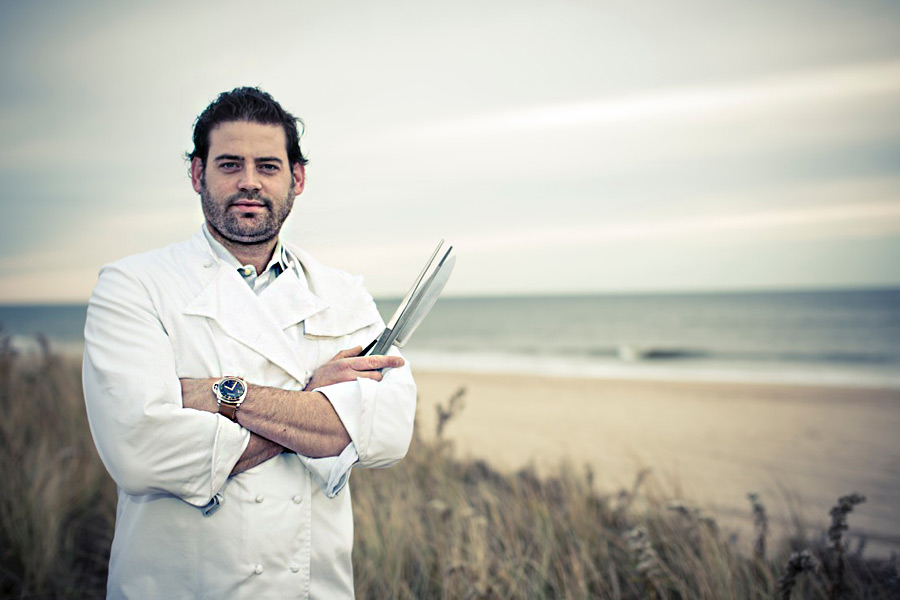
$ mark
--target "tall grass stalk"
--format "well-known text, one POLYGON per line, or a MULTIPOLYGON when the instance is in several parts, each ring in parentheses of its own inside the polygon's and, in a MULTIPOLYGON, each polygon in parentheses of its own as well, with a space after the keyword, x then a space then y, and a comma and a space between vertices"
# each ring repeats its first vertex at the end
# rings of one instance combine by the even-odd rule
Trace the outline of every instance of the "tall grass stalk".
POLYGON ((798 577, 804 573, 816 571, 819 569, 819 564, 814 555, 808 550, 792 553, 788 561, 785 574, 778 582, 779 595, 782 600, 790 600, 793 589, 798 581, 798 577))
POLYGON ((866 501, 865 496, 857 493, 839 497, 837 504, 830 511, 832 521, 827 533, 829 541, 829 546, 833 553, 835 562, 831 588, 831 600, 840 600, 846 585, 846 549, 843 537, 844 532, 848 530, 847 516, 855 506, 866 501))
POLYGON ((759 495, 755 493, 749 493, 748 496, 752 506, 753 518, 756 537, 754 543, 754 553, 757 558, 764 559, 766 552, 766 540, 768 532, 768 519, 765 507, 761 501, 759 495))

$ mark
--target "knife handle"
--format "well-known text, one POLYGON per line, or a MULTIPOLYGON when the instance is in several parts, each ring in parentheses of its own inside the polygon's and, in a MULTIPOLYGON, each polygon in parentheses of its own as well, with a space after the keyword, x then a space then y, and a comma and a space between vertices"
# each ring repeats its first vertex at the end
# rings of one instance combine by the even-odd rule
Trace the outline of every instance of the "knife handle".
POLYGON ((367 354, 375 345, 378 340, 378 338, 372 340, 357 356, 363 356, 367 354))

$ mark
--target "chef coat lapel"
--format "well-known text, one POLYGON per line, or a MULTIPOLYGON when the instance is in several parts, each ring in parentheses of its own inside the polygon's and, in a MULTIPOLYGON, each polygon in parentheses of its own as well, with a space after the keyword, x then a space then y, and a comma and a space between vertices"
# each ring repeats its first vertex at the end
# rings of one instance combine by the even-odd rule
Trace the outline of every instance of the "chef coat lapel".
POLYGON ((299 259, 309 285, 309 293, 320 302, 323 308, 307 316, 304 321, 304 335, 309 339, 324 337, 341 337, 377 323, 381 323, 381 317, 374 302, 362 286, 362 278, 333 269, 324 266, 303 250, 290 246, 291 252, 299 259))
POLYGON ((270 316, 280 329, 284 330, 301 323, 311 316, 328 308, 328 303, 311 293, 307 287, 301 283, 297 276, 291 269, 280 275, 261 292, 259 298, 265 310, 269 311, 270 316))
MULTIPOLYGON (((321 309, 313 301, 292 303, 290 285, 281 285, 272 290, 271 303, 263 300, 262 295, 266 295, 267 288, 259 298, 234 269, 222 263, 216 263, 217 271, 201 292, 184 310, 184 314, 213 319, 227 335, 256 351, 299 381, 304 381, 308 375, 299 365, 296 351, 283 331, 284 327, 303 319, 306 315, 321 309)), ((300 286, 296 279, 282 275, 269 286, 278 285, 280 281, 293 279, 300 286)))

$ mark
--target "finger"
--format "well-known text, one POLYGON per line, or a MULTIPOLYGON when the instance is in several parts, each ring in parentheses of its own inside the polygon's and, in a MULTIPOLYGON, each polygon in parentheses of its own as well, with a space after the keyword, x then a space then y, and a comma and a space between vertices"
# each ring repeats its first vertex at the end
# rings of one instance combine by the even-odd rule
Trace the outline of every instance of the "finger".
POLYGON ((398 356, 377 356, 376 359, 379 364, 377 368, 381 369, 390 368, 396 368, 401 367, 405 365, 405 360, 398 356))
POLYGON ((387 368, 394 368, 403 366, 405 362, 401 357, 393 356, 372 356, 360 357, 353 359, 348 359, 349 366, 355 370, 362 371, 377 370, 387 368))
POLYGON ((356 357, 362 351, 362 346, 358 346, 340 351, 329 360, 333 361, 338 360, 344 358, 356 357))
POLYGON ((357 378, 366 378, 371 379, 375 381, 380 381, 383 379, 383 375, 381 371, 375 370, 369 370, 365 371, 361 371, 357 372, 357 378))

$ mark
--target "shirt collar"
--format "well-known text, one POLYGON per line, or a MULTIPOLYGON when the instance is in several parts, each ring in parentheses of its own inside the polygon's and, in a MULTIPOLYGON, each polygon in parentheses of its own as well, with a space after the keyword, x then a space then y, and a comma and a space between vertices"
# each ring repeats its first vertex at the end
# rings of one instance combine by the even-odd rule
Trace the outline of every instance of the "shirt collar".
MULTIPOLYGON (((227 248, 212 236, 208 229, 206 223, 203 223, 202 230, 204 235, 216 257, 221 261, 235 268, 244 277, 248 276, 256 269, 251 265, 242 265, 227 248)), ((288 270, 295 268, 296 260, 282 243, 279 237, 270 260, 264 271, 264 273, 272 269, 275 277, 288 270)))

